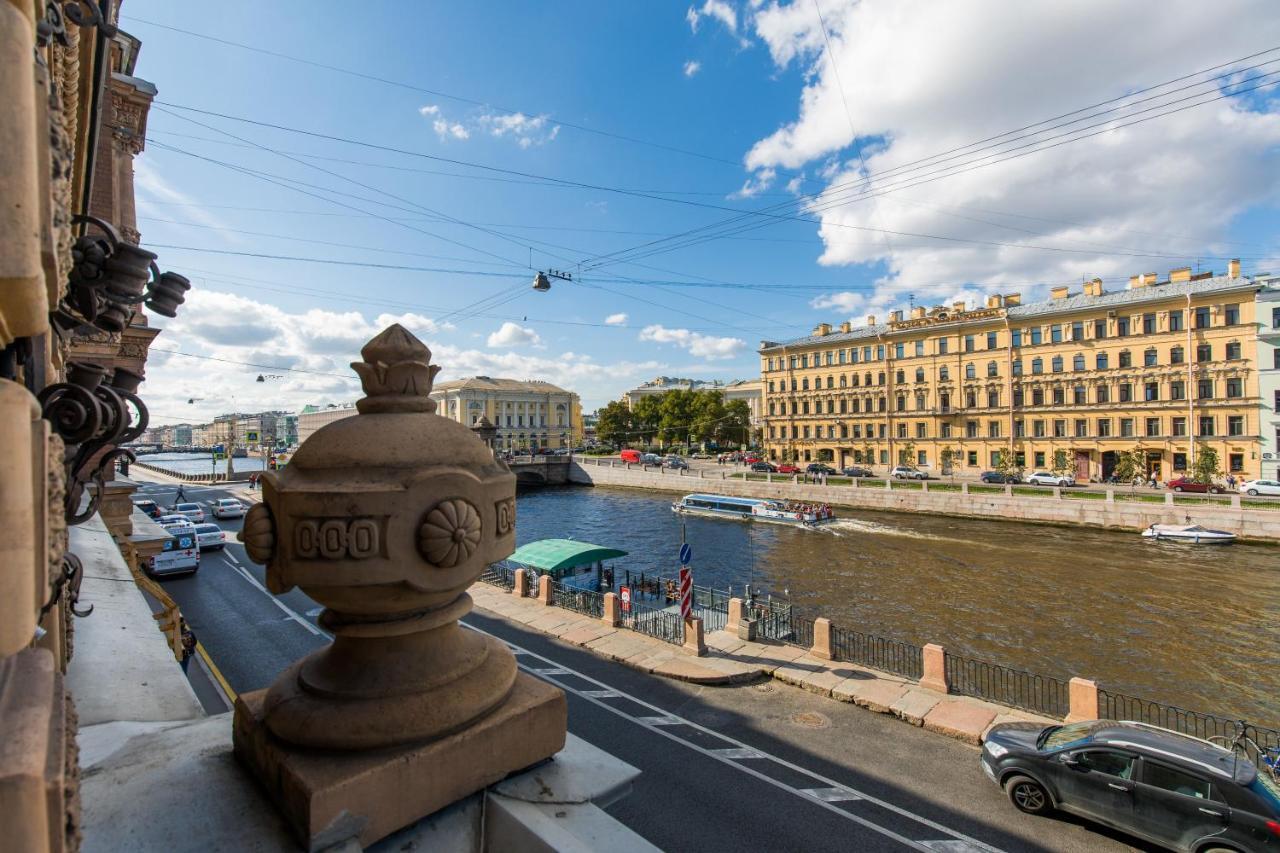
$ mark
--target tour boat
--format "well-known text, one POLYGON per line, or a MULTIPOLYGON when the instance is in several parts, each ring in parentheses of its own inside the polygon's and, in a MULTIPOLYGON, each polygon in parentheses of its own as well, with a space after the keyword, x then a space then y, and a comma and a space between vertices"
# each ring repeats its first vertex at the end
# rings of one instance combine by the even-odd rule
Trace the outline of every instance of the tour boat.
POLYGON ((684 514, 811 527, 832 521, 835 517, 828 505, 776 500, 734 497, 711 494, 689 494, 671 507, 674 512, 684 514))
POLYGON ((1228 544, 1235 541, 1236 535, 1226 531, 1209 529, 1199 525, 1152 524, 1141 533, 1144 538, 1184 542, 1195 544, 1228 544))

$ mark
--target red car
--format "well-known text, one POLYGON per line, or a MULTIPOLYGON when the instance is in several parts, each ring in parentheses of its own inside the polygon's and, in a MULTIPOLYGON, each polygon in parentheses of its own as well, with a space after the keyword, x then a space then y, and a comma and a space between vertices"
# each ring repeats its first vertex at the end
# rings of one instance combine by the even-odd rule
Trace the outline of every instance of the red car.
POLYGON ((1170 490, 1177 492, 1204 493, 1223 494, 1226 490, 1222 487, 1215 484, 1198 482, 1186 477, 1180 477, 1169 481, 1167 485, 1170 490))
POLYGON ((800 472, 800 469, 795 465, 788 463, 783 463, 777 466, 777 473, 784 474, 795 474, 800 472))

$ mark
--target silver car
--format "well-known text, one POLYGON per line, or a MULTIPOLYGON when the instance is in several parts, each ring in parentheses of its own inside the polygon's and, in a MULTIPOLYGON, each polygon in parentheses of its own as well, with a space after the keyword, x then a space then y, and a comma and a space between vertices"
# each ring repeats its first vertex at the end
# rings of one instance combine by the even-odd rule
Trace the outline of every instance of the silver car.
POLYGON ((1280 496, 1280 481, 1264 479, 1258 479, 1244 482, 1240 484, 1238 488, 1239 492, 1252 496, 1265 495, 1276 496, 1280 496))
POLYGON ((222 550, 226 544, 226 538, 225 533, 218 525, 210 523, 195 524, 196 539, 200 551, 213 550, 222 550))
POLYGON ((1067 487, 1076 485, 1073 477, 1066 475, 1060 475, 1044 471, 1035 471, 1026 480, 1027 484, 1032 485, 1042 485, 1062 487, 1067 487))
POLYGON ((245 508, 243 503, 235 499, 224 498, 216 500, 212 505, 212 513, 215 518, 242 518, 245 514, 245 508))

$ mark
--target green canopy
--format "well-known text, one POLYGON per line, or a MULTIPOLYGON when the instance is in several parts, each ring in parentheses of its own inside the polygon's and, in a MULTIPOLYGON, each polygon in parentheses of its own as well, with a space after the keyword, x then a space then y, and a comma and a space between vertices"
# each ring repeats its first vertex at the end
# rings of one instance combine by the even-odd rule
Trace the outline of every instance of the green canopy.
POLYGON ((529 543, 519 548, 507 559, 511 562, 529 566, 540 570, 552 572, 597 562, 603 560, 626 556, 628 552, 580 541, 564 539, 545 539, 529 543))

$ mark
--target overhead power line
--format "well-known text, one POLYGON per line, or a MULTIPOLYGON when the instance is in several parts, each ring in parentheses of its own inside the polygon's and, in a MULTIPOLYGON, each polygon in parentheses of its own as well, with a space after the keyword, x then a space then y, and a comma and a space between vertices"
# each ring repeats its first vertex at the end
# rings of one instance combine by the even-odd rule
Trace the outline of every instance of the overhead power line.
POLYGON ((519 110, 456 94, 408 83, 283 53, 127 15, 127 20, 228 46, 357 78, 509 114, 543 115, 550 122, 572 130, 728 165, 740 168, 742 162, 683 148, 567 121, 542 111, 532 110, 519 110))

